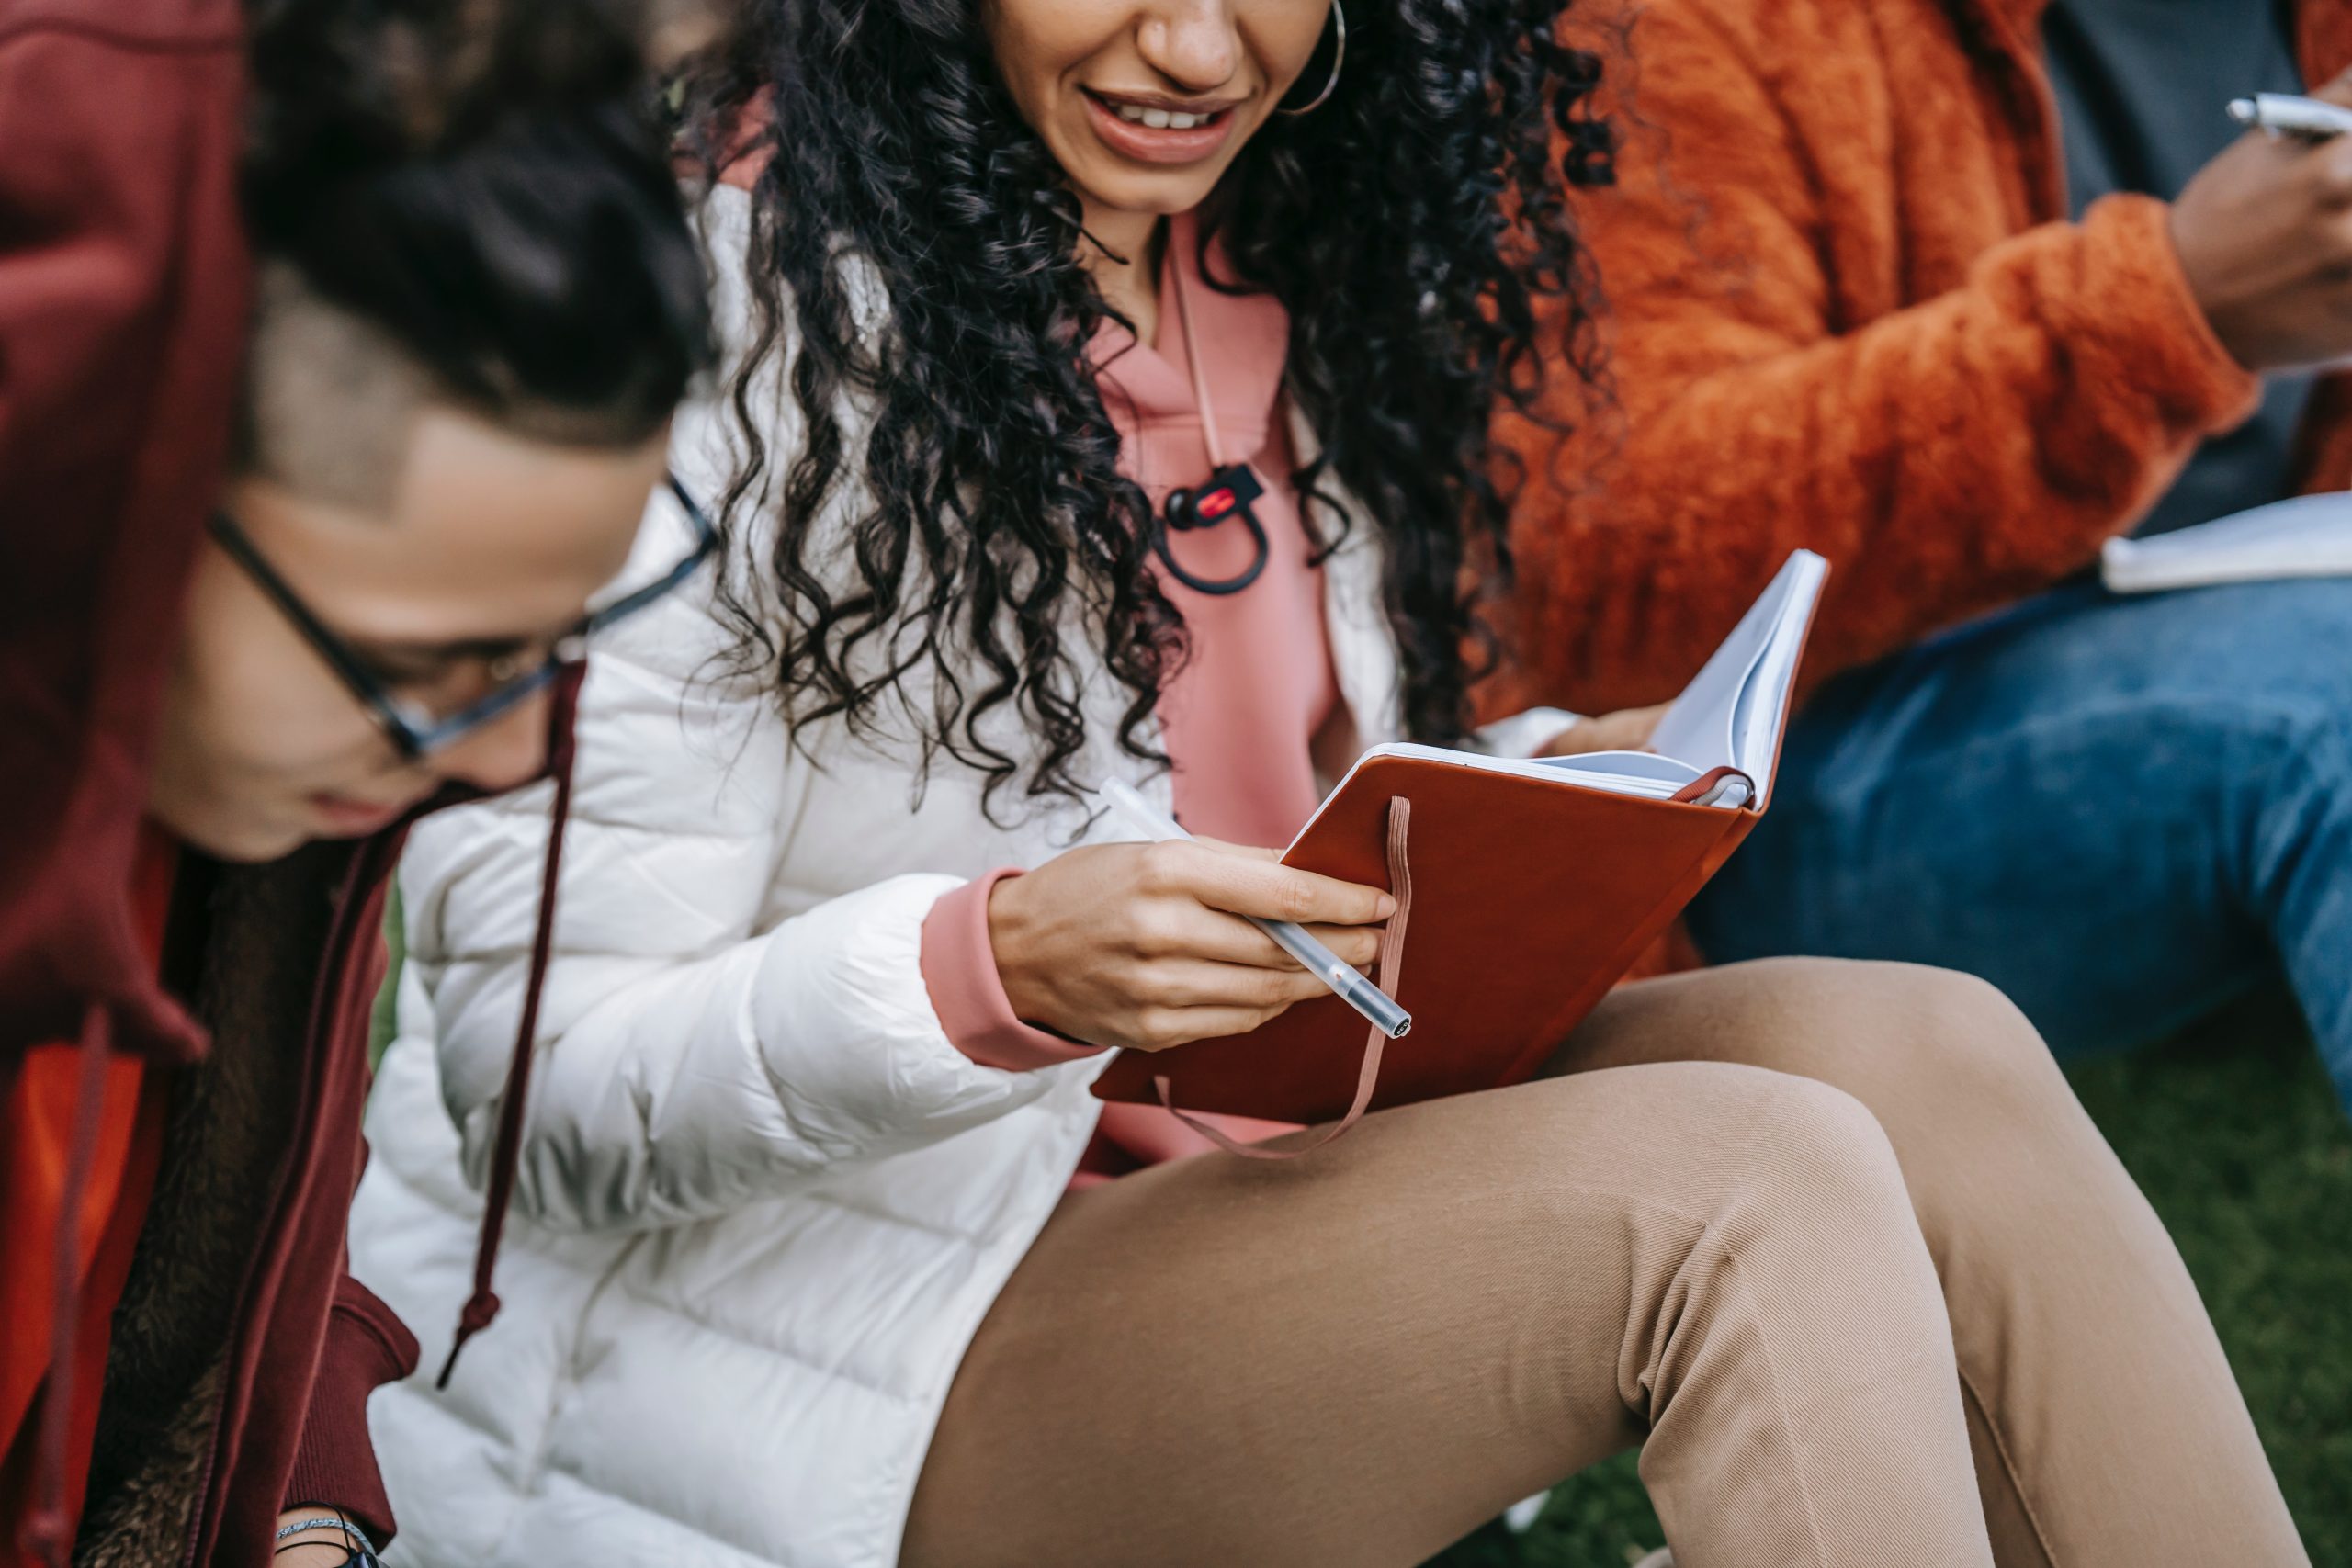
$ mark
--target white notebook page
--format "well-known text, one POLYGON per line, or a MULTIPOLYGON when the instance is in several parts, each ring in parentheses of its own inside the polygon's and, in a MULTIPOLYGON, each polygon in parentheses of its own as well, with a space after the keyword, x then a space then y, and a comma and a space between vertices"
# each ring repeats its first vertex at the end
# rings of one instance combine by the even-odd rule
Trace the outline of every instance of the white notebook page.
POLYGON ((2101 578, 2111 592, 2138 593, 2237 582, 2352 574, 2352 495, 2332 492, 2295 498, 2144 539, 2113 538, 2102 548, 2101 578))
MULTIPOLYGON (((1793 552, 1782 570, 1661 719, 1648 752, 1611 751, 1557 758, 1501 758, 1415 743, 1375 746, 1357 760, 1356 767, 1375 757, 1399 756, 1657 799, 1669 799, 1705 773, 1727 765, 1747 775, 1758 792, 1768 792, 1777 740, 1789 704, 1804 635, 1826 572, 1826 562, 1812 551, 1793 552)), ((1747 785, 1736 781, 1703 802, 1733 809, 1752 798, 1747 785)))
POLYGON ((1651 740, 1652 750, 1690 764, 1695 777, 1719 767, 1733 767, 1751 777, 1759 792, 1769 793, 1775 746, 1788 707, 1804 633, 1826 574, 1826 561, 1813 551, 1796 550, 1728 637, 1661 718, 1651 740))

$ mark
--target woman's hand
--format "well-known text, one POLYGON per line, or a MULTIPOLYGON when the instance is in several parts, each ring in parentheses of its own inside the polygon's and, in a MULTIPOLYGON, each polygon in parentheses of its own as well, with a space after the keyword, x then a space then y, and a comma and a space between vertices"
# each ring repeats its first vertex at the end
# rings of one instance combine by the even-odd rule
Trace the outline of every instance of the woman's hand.
POLYGON ((1668 704, 1650 707, 1624 710, 1603 716, 1583 718, 1546 744, 1540 754, 1549 756, 1580 755, 1608 750, 1645 750, 1668 704))
POLYGON ((999 973, 1014 1011, 1022 1020, 1088 1043, 1148 1051, 1250 1031, 1301 1000, 1328 993, 1327 988, 1243 917, 1273 919, 1306 924, 1343 961, 1363 967, 1377 958, 1380 927, 1396 907, 1387 892, 1282 866, 1277 852, 1200 840, 1086 847, 1068 852, 1025 875, 999 882, 990 897, 988 919, 999 973))

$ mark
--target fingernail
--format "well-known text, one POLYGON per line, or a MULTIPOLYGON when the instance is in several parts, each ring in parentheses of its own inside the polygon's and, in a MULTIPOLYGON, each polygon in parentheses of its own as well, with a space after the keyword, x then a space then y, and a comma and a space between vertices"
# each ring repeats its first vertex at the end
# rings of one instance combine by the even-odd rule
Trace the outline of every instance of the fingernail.
POLYGON ((1379 897, 1376 907, 1378 911, 1375 919, 1385 919, 1393 915, 1396 907, 1396 898, 1391 895, 1384 894, 1379 897))

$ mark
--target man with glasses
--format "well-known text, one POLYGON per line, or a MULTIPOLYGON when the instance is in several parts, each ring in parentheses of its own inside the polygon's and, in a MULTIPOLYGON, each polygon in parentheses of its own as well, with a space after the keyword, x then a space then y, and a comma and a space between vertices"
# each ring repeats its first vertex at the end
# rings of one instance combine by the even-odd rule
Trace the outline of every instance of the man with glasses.
MULTIPOLYGON (((356 20, 341 6, 298 7, 284 34, 258 39, 260 130, 243 183, 258 276, 224 281, 220 235, 107 227, 175 204, 93 195, 77 228, 41 148, 91 177, 116 173, 102 130, 58 137, 112 70, 206 57, 157 50, 141 19, 204 7, 114 4, 100 25, 38 19, 12 31, 0 0, 0 207, 44 220, 0 229, 0 1563, 364 1563, 391 1526, 366 1438, 366 1395, 414 1363, 407 1330, 343 1271, 345 1214, 358 1175, 367 1024, 380 963, 381 886, 408 819, 438 802, 512 788, 563 765, 578 660, 600 626, 692 581, 715 541, 698 506, 662 477, 670 412, 708 359, 701 263, 646 102, 643 39, 606 31, 619 6, 398 6, 356 20), (222 310, 252 333, 234 400, 203 400, 222 310), (470 61, 484 102, 421 101, 415 65, 470 61), (227 457, 228 479, 199 492, 207 441, 227 457)), ((155 83, 126 122, 172 128, 235 102, 155 83)), ((197 208, 223 195, 215 147, 146 170, 197 208)))
POLYGON ((413 481, 390 495, 391 527, 323 497, 305 496, 255 471, 240 476, 210 521, 211 549, 198 560, 191 632, 175 670, 153 777, 153 811, 184 838, 239 860, 270 859, 314 838, 358 838, 388 829, 447 786, 493 794, 538 776, 547 762, 548 699, 582 664, 594 635, 679 586, 717 547, 714 525, 674 478, 661 480, 684 527, 647 530, 673 560, 649 581, 601 594, 598 587, 622 570, 660 441, 628 451, 562 455, 575 474, 551 474, 550 453, 445 409, 421 412, 413 481))
POLYGON ((390 650, 364 651, 329 626, 282 577, 226 508, 214 512, 209 528, 218 545, 269 599, 375 720, 400 757, 420 763, 503 718, 511 709, 547 692, 573 670, 582 668, 595 635, 655 603, 684 582, 718 547, 718 536, 708 516, 673 475, 663 482, 693 530, 692 547, 666 571, 597 605, 534 657, 519 637, 444 647, 444 682, 458 665, 469 664, 475 695, 444 696, 445 714, 418 694, 402 694, 401 675, 388 672, 401 659, 390 650))

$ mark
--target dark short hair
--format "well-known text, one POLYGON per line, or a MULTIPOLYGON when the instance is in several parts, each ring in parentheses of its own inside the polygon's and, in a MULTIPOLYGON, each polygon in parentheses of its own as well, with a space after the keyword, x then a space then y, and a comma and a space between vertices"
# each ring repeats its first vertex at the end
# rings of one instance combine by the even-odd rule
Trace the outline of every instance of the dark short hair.
POLYGON ((270 393, 288 375, 299 386, 369 378, 367 364, 299 365, 303 355, 387 355, 375 389, 403 388, 522 434, 578 445, 628 446, 658 431, 713 357, 704 263, 674 175, 639 39, 613 18, 625 13, 572 0, 504 0, 489 27, 464 34, 456 24, 485 7, 411 6, 387 22, 382 8, 331 4, 289 8, 286 22, 255 31, 256 132, 244 182, 248 223, 263 269, 243 455, 267 465, 277 419, 337 423, 340 409, 270 393))

